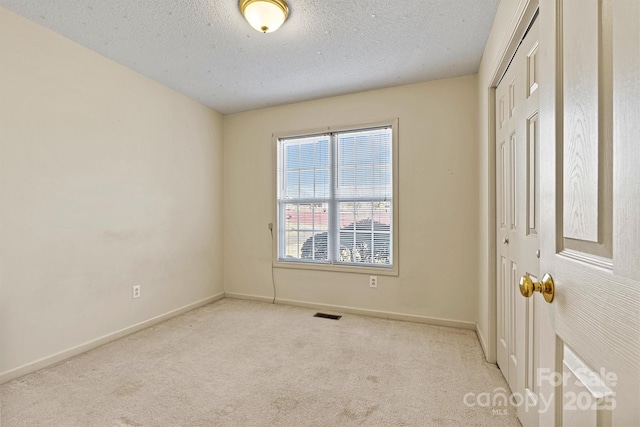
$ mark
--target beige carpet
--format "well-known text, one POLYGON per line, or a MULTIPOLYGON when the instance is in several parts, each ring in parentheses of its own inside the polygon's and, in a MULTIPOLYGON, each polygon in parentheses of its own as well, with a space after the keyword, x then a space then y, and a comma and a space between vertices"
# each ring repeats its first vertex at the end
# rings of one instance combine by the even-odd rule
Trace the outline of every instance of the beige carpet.
POLYGON ((467 393, 491 392, 507 385, 496 366, 485 363, 476 335, 471 331, 349 315, 338 321, 312 317, 314 310, 280 305, 224 299, 37 372, 0 385, 2 427, 19 426, 386 426, 428 426, 519 425, 512 407, 505 414, 493 412, 491 407, 469 407, 462 401, 467 393))

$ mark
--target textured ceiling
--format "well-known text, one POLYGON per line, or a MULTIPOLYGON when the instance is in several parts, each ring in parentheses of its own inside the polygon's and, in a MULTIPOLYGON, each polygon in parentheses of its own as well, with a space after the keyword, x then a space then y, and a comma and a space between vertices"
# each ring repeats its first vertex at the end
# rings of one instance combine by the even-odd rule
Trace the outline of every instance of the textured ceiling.
POLYGON ((224 114, 336 95, 473 73, 477 70, 499 0, 288 0, 291 16, 278 31, 268 34, 259 33, 249 26, 240 13, 237 0, 0 0, 0 5, 53 30, 60 34, 209 106, 224 114))

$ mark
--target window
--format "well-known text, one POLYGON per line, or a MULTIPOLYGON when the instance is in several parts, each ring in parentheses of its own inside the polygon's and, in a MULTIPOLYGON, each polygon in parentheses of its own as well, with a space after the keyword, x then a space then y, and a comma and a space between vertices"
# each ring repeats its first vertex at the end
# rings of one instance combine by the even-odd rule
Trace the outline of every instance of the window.
POLYGON ((390 269, 394 267, 394 207, 394 130, 392 124, 382 126, 301 136, 278 138, 277 143, 277 216, 278 220, 277 247, 278 261, 310 265, 351 266, 390 269))

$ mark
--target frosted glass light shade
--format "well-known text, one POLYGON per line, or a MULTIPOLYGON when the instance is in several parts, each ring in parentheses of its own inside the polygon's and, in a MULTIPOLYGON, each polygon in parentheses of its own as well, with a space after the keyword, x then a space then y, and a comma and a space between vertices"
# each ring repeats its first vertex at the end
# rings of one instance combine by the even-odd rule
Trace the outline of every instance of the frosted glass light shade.
POLYGON ((250 25, 258 31, 265 33, 273 32, 279 28, 288 17, 288 4, 283 0, 240 0, 240 9, 250 25))

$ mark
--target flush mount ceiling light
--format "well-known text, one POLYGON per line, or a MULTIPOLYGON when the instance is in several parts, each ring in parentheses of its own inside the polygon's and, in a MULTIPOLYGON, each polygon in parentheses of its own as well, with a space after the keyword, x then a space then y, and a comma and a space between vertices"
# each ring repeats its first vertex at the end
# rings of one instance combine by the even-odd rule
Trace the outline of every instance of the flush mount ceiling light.
POLYGON ((289 12, 288 6, 285 0, 240 0, 239 4, 241 12, 252 27, 261 32, 266 33, 275 31, 284 23, 288 16, 289 12))

